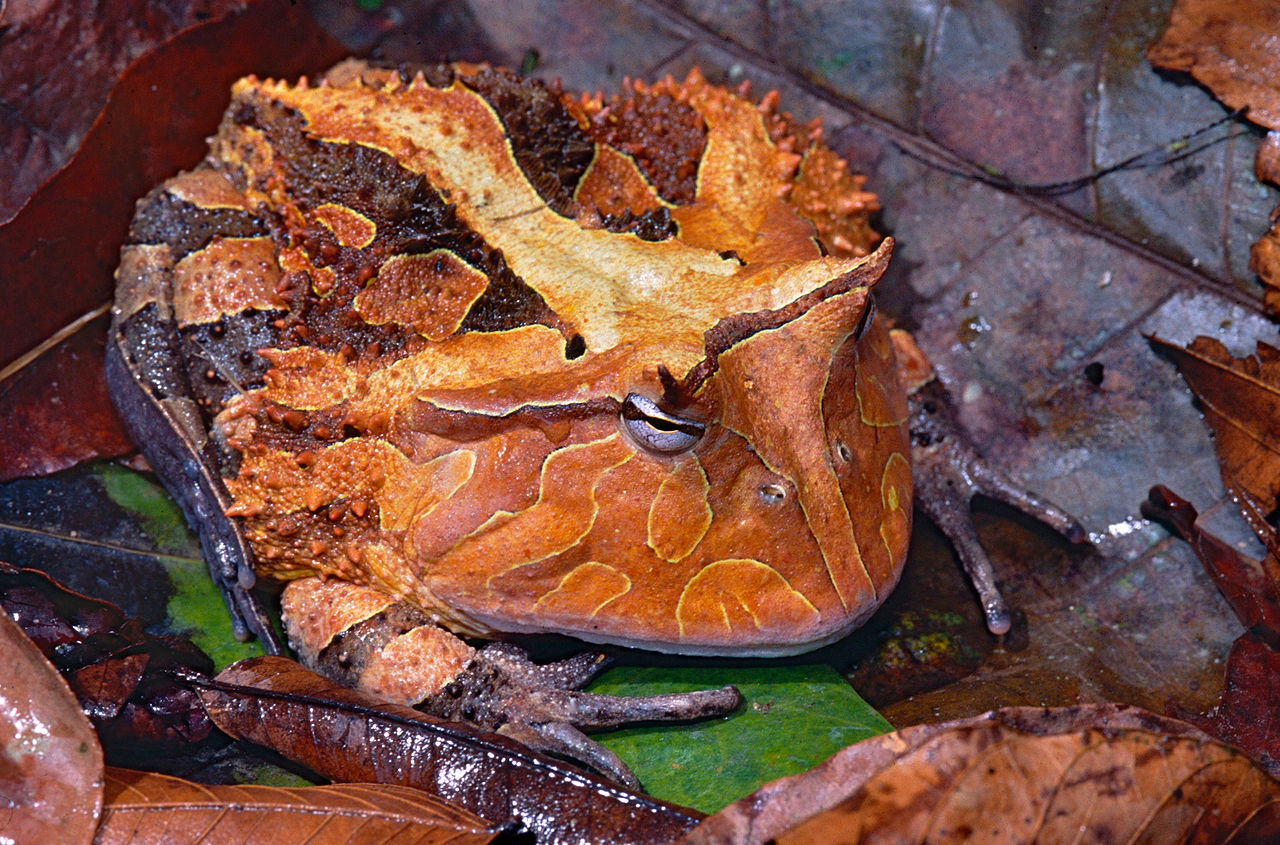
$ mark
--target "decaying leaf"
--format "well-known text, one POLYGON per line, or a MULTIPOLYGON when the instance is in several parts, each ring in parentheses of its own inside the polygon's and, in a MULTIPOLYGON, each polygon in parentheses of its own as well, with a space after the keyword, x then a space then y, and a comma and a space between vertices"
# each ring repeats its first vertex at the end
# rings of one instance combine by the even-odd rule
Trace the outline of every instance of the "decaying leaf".
POLYGON ((1234 358, 1221 342, 1201 335, 1185 348, 1157 338, 1151 338, 1154 345, 1172 359, 1200 402, 1205 419, 1213 432, 1224 485, 1259 538, 1274 555, 1280 552, 1280 540, 1267 518, 1277 508, 1277 496, 1280 492, 1280 349, 1258 341, 1255 355, 1243 358, 1234 358))
POLYGON ((89 459, 125 454, 134 448, 111 406, 102 367, 107 321, 106 308, 100 308, 51 336, 31 357, 25 356, 0 372, 0 480, 50 474, 89 459))
POLYGON ((114 0, 90 15, 67 14, 71 8, 59 3, 10 3, 5 6, 5 35, 0 41, 0 67, 5 67, 4 106, 0 114, 0 221, 9 218, 41 184, 72 156, 107 99, 117 77, 135 58, 181 31, 228 14, 241 5, 233 0, 205 0, 197 3, 114 0), (66 61, 67 55, 76 55, 76 61, 66 61), (94 49, 83 49, 92 42, 94 49))
POLYGON ((1071 843, 1083 841, 1270 842, 1280 833, 1280 784, 1238 752, 1217 743, 1188 724, 1129 707, 1104 705, 1057 709, 1015 708, 939 725, 921 725, 853 745, 808 773, 774 782, 704 821, 684 843, 739 843, 932 842, 953 841, 1071 843))
POLYGON ((1221 703, 1203 714, 1177 714, 1212 735, 1241 749, 1275 777, 1280 777, 1280 654, 1254 633, 1248 632, 1237 640, 1228 656, 1225 682, 1221 703))
MULTIPOLYGON (((1247 108, 1247 119, 1274 131, 1280 128, 1280 53, 1274 46, 1280 30, 1274 3, 1269 0, 1179 0, 1160 39, 1148 48, 1148 59, 1157 67, 1189 73, 1232 109, 1247 108)), ((1274 222, 1269 232, 1251 247, 1249 269, 1258 274, 1265 287, 1264 302, 1270 313, 1280 312, 1280 228, 1274 222)), ((1276 137, 1272 137, 1259 148, 1255 169, 1260 180, 1276 182, 1279 175, 1275 165, 1276 137)))
POLYGON ((669 841, 689 830, 702 814, 631 792, 531 751, 504 737, 433 719, 404 706, 388 704, 365 694, 342 687, 284 658, 270 656, 239 661, 216 676, 220 684, 241 686, 240 692, 225 685, 201 690, 202 698, 213 721, 230 735, 267 746, 333 780, 389 783, 414 786, 499 824, 518 819, 544 843, 606 841, 615 843, 669 841))
POLYGON ((224 843, 269 843, 273 845, 318 845, 404 843, 466 845, 491 842, 499 831, 487 821, 415 789, 388 785, 348 784, 299 788, 243 785, 203 785, 164 775, 112 768, 106 771, 106 799, 96 845, 134 845, 196 841, 224 843))
POLYGON ((1237 746, 1274 776, 1280 776, 1280 675, 1280 654, 1275 649, 1280 643, 1280 597, 1275 574, 1280 566, 1270 554, 1265 561, 1254 560, 1199 527, 1196 510, 1192 505, 1164 487, 1153 488, 1142 510, 1148 517, 1162 521, 1193 548, 1243 624, 1250 629, 1234 643, 1228 657, 1225 682, 1220 703, 1203 714, 1171 711, 1221 740, 1237 746))
POLYGON ((103 755, 92 727, 63 679, 9 616, 0 612, 0 661, 5 673, 0 692, 0 841, 23 843, 90 843, 103 804, 103 755))

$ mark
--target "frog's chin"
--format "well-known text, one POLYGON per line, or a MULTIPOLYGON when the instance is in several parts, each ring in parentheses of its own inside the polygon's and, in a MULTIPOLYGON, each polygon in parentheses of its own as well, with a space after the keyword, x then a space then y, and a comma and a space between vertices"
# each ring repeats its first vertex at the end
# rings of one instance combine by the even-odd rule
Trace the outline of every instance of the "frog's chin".
POLYGON ((509 634, 552 634, 573 637, 590 643, 678 655, 747 658, 771 658, 792 656, 812 651, 839 641, 863 625, 879 606, 873 606, 858 614, 846 616, 840 623, 820 628, 816 627, 803 631, 772 630, 767 637, 733 636, 733 632, 696 639, 689 637, 678 640, 660 637, 631 636, 614 631, 594 630, 588 626, 537 624, 529 620, 493 619, 476 619, 496 631, 509 634))

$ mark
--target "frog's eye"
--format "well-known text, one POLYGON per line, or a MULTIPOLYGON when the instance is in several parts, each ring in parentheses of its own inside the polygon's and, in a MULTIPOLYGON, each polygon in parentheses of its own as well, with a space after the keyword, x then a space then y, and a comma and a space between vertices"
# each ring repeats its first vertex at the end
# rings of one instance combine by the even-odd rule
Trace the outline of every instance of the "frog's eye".
POLYGON ((673 415, 664 411, 652 400, 642 395, 632 393, 625 398, 621 413, 621 421, 627 433, 636 444, 650 452, 666 455, 677 454, 691 449, 699 442, 705 431, 705 425, 698 421, 673 415))
POLYGON ((876 308, 874 296, 868 293, 863 312, 857 325, 854 330, 853 337, 855 342, 862 339, 871 325, 876 315, 876 308))

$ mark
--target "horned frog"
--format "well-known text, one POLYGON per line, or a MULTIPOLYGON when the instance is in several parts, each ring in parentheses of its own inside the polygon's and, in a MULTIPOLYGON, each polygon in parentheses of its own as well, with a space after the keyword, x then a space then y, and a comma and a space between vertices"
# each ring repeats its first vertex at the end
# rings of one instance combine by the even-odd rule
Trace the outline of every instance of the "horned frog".
MULTIPOLYGON (((186 511, 238 626, 279 650, 251 587, 258 576, 284 581, 285 628, 304 660, 400 701, 471 718, 626 779, 626 769, 554 714, 527 712, 527 689, 583 685, 600 664, 594 656, 539 668, 505 645, 476 649, 462 640, 541 632, 684 654, 758 656, 794 654, 833 642, 864 622, 899 581, 912 523, 912 440, 995 630, 1008 630, 1008 615, 968 523, 952 517, 976 488, 1032 509, 1068 534, 1080 535, 1071 519, 974 465, 951 430, 913 344, 876 317, 872 292, 893 250, 868 225, 877 200, 810 126, 796 126, 769 95, 757 103, 691 73, 683 82, 629 83, 619 97, 577 96, 490 67, 451 65, 410 74, 345 63, 318 84, 241 79, 205 162, 161 185, 140 202, 121 261, 108 359, 111 393, 144 453, 186 511), (910 410, 903 376, 924 397, 910 410)), ((719 712, 738 703, 732 689, 621 704, 588 725, 719 712)))

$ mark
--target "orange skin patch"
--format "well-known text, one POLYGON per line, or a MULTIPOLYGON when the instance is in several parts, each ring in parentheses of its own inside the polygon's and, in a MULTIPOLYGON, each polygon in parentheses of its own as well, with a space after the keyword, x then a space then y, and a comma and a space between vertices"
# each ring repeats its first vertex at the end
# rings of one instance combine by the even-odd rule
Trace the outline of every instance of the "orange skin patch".
POLYGON ((281 275, 272 241, 266 237, 250 238, 218 238, 204 249, 186 256, 174 266, 174 312, 181 323, 208 323, 247 309, 266 309, 283 308, 284 304, 275 291, 281 275))
POLYGON ((377 227, 369 218, 352 209, 338 204, 326 203, 313 210, 313 216, 334 234, 339 244, 360 249, 368 247, 373 241, 377 232, 377 227))
POLYGON ((410 326, 430 340, 442 340, 455 333, 471 306, 487 286, 488 278, 447 251, 436 250, 422 255, 397 256, 385 262, 378 274, 356 298, 355 307, 371 325, 395 322, 410 326))

